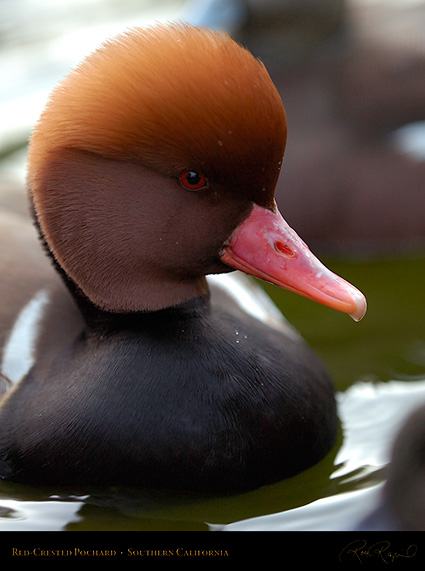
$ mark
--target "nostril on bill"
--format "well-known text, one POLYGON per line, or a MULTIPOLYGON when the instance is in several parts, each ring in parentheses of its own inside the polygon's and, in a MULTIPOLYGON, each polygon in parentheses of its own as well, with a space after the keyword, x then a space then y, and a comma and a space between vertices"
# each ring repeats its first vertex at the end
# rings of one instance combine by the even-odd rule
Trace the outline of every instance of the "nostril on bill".
POLYGON ((291 258, 295 256, 295 254, 293 250, 288 246, 282 242, 278 241, 277 240, 274 244, 276 251, 285 256, 291 258))

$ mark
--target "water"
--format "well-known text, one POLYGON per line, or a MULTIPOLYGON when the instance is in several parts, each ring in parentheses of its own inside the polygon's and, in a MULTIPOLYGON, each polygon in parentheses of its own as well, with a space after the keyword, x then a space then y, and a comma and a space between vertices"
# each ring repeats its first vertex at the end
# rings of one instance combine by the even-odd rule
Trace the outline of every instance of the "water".
POLYGON ((298 328, 327 364, 333 375, 338 394, 341 434, 336 446, 322 462, 293 478, 247 493, 225 497, 201 497, 191 494, 176 494, 147 490, 40 489, 4 482, 0 484, 0 530, 18 531, 55 530, 80 531, 208 531, 220 529, 239 530, 335 530, 352 529, 358 521, 368 513, 378 498, 393 438, 408 411, 425 399, 425 331, 423 325, 425 302, 422 285, 425 279, 425 258, 380 261, 350 262, 326 260, 328 265, 361 288, 368 297, 369 309, 363 321, 357 324, 345 316, 273 286, 265 287, 294 325, 298 328))

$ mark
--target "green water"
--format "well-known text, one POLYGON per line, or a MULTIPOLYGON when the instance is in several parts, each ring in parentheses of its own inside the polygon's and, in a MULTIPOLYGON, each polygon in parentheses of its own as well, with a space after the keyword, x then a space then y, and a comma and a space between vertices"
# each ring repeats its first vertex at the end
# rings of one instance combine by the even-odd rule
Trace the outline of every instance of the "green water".
POLYGON ((380 261, 358 262, 345 262, 333 260, 326 260, 328 267, 358 287, 366 296, 368 303, 368 310, 364 319, 357 324, 337 313, 313 302, 266 285, 266 289, 288 318, 322 357, 332 372, 337 389, 342 390, 361 378, 386 380, 425 374, 425 258, 412 258, 380 261))
MULTIPOLYGON (((208 531, 211 524, 223 525, 250 518, 283 512, 319 499, 370 486, 383 479, 381 467, 357 466, 353 472, 336 475, 336 460, 343 438, 341 433, 341 438, 330 454, 319 464, 294 478, 244 494, 228 497, 199 497, 189 494, 168 494, 142 490, 91 490, 35 489, 8 483, 0 483, 0 530, 39 530, 60 529, 74 531, 96 530, 147 531, 208 531)), ((425 298, 424 294, 425 274, 425 258, 384 261, 344 262, 337 260, 325 260, 328 266, 362 290, 368 299, 368 311, 363 321, 357 324, 348 317, 273 286, 265 286, 268 292, 290 320, 325 361, 333 376, 337 390, 343 393, 351 386, 359 381, 378 383, 398 379, 408 384, 418 378, 425 378, 425 298)), ((364 421, 359 412, 359 425, 364 421)))

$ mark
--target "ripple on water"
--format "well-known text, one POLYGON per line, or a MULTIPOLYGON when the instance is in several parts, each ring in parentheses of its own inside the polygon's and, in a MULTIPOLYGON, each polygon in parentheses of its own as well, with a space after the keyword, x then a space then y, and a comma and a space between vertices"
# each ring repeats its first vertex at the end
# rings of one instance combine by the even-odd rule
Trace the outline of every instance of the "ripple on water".
POLYGON ((84 503, 80 501, 60 501, 56 500, 42 501, 23 501, 0 498, 0 531, 57 531, 64 530, 69 523, 76 522, 80 520, 78 513, 84 503))

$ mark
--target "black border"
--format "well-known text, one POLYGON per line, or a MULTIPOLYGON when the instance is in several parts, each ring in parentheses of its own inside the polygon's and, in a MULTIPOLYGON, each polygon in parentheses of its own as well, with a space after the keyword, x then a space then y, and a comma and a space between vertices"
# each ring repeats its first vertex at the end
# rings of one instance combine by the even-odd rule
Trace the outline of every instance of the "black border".
POLYGON ((1 533, 0 554, 2 565, 39 561, 45 564, 63 562, 79 565, 83 561, 100 563, 113 562, 121 566, 127 563, 146 566, 163 565, 165 561, 202 564, 208 561, 221 565, 225 563, 249 563, 274 562, 274 569, 290 569, 308 565, 310 569, 321 564, 328 564, 327 569, 397 567, 416 569, 425 566, 425 533, 419 532, 256 532, 102 532, 6 532, 1 533))

